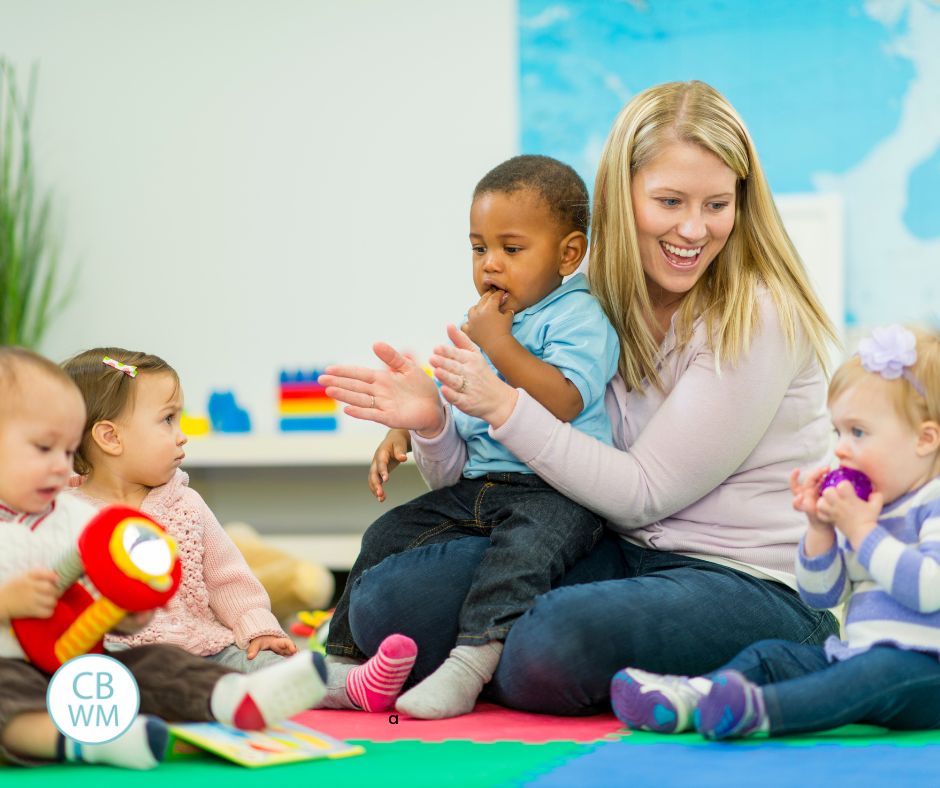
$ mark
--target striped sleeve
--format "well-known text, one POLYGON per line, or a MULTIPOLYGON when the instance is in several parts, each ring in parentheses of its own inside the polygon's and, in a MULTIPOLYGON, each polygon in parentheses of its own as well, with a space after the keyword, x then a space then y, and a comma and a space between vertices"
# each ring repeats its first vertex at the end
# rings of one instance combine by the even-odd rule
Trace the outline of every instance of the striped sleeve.
POLYGON ((805 552, 804 537, 799 546, 796 564, 796 578, 800 595, 807 604, 818 609, 825 609, 837 606, 849 595, 852 585, 848 582, 844 555, 841 548, 835 545, 827 552, 813 557, 808 557, 805 552))
POLYGON ((914 611, 925 614, 940 611, 940 516, 934 516, 921 523, 918 542, 912 545, 908 545, 894 537, 881 526, 876 527, 866 538, 860 547, 858 554, 859 561, 868 571, 874 580, 900 604, 914 611))

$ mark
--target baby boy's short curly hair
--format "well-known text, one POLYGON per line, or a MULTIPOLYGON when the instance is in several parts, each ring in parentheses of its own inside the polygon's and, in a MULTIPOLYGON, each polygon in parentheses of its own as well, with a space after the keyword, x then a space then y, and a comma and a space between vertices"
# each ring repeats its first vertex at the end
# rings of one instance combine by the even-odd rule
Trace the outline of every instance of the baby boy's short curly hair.
POLYGON ((590 221, 590 206, 588 190, 583 180, 573 168, 553 158, 541 155, 520 155, 503 162, 488 172, 474 188, 473 200, 484 194, 496 192, 508 194, 525 189, 533 190, 543 199, 566 233, 577 231, 587 234, 590 221))

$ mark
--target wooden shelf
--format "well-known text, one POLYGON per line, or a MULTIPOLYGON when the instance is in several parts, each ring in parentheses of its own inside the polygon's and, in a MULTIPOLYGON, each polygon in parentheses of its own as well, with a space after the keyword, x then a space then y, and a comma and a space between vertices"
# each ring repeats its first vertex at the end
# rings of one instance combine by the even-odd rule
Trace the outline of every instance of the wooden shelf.
POLYGON ((412 460, 396 471, 387 491, 389 500, 379 505, 367 488, 367 470, 377 445, 385 434, 385 429, 372 424, 329 433, 279 434, 275 433, 217 434, 191 438, 185 446, 186 456, 182 468, 189 473, 193 489, 200 493, 221 523, 248 522, 275 544, 293 554, 302 555, 334 569, 349 569, 358 553, 361 536, 370 523, 386 511, 428 491, 412 460))
POLYGON ((185 447, 186 457, 183 463, 183 470, 201 468, 344 466, 369 466, 377 444, 385 433, 385 429, 342 432, 263 435, 259 434, 233 434, 215 433, 207 436, 190 438, 185 447))

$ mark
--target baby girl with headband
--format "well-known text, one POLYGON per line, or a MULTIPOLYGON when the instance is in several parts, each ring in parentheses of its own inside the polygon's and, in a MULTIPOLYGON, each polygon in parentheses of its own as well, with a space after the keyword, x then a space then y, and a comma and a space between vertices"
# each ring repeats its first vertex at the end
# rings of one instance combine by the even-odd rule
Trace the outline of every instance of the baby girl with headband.
MULTIPOLYGON (((108 636, 106 644, 111 650, 153 643, 172 643, 189 652, 243 672, 252 672, 298 651, 271 611, 269 597, 200 495, 188 487, 188 476, 180 469, 187 439, 179 427, 184 397, 176 371, 165 361, 154 355, 112 347, 99 347, 81 353, 62 365, 81 391, 87 408, 87 418, 80 445, 75 455, 75 470, 85 478, 73 494, 95 506, 121 504, 140 509, 162 524, 176 541, 183 571, 179 591, 144 630, 126 637, 108 636)), ((414 641, 399 635, 391 635, 370 661, 358 667, 334 666, 329 667, 327 705, 339 694, 338 702, 369 710, 383 710, 391 706, 414 663, 414 641)))
POLYGON ((822 647, 770 639, 751 645, 714 673, 694 678, 653 674, 630 667, 618 672, 612 680, 612 704, 617 715, 628 727, 674 733, 694 726, 709 739, 720 739, 764 733, 774 736, 823 730, 853 723, 867 723, 898 730, 940 729, 940 334, 894 325, 878 329, 860 344, 859 353, 838 368, 829 386, 828 402, 836 437, 835 455, 842 467, 866 474, 874 491, 863 501, 848 480, 818 492, 827 468, 816 469, 801 480, 798 469, 790 476, 795 508, 807 514, 808 528, 799 548, 796 570, 799 592, 807 603, 823 610, 847 601, 843 641, 833 635, 822 647))

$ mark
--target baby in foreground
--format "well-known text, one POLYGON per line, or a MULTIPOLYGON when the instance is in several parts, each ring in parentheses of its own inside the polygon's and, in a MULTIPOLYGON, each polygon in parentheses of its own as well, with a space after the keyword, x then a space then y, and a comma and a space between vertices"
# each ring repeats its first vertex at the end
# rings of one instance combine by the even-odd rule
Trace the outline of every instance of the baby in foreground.
MULTIPOLYGON (((165 644, 132 647, 112 655, 132 672, 140 689, 140 714, 118 739, 95 745, 80 744, 57 731, 46 709, 46 693, 50 677, 28 662, 8 623, 16 618, 49 618, 57 605, 55 565, 74 548, 83 529, 96 513, 95 507, 62 492, 68 483, 85 421, 85 407, 80 392, 66 374, 49 360, 21 348, 0 347, 0 525, 4 548, 0 553, 0 761, 32 765, 54 761, 95 762, 136 769, 153 768, 163 757, 167 741, 166 721, 218 721, 244 729, 259 729, 315 705, 325 696, 325 667, 319 654, 302 653, 247 676, 165 644)), ((126 635, 142 622, 126 619, 118 628, 126 635)))

